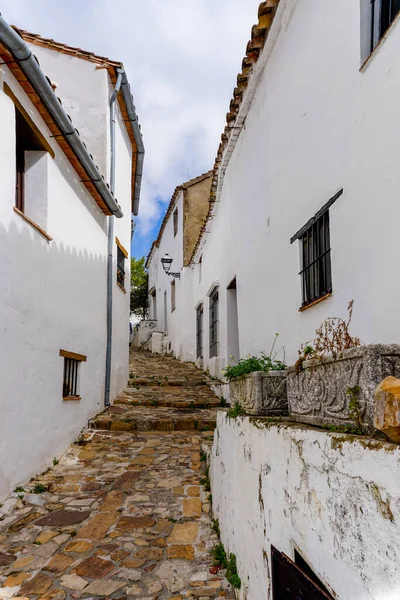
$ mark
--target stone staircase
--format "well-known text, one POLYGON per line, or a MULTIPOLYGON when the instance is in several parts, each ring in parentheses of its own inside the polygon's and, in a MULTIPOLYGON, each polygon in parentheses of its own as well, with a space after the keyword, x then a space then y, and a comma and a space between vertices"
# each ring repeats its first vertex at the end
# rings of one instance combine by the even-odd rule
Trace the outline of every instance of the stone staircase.
POLYGON ((211 431, 215 428, 217 411, 220 407, 220 400, 209 387, 215 382, 210 380, 205 373, 190 363, 181 362, 170 356, 153 354, 147 351, 134 348, 130 354, 130 374, 128 386, 117 398, 113 405, 100 414, 89 423, 89 427, 93 429, 116 431, 211 431))

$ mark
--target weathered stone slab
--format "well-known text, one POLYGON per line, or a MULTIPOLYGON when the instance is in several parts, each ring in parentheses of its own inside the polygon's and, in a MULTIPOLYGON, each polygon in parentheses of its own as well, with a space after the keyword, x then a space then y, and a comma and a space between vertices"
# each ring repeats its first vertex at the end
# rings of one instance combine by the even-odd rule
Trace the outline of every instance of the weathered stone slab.
POLYGON ((374 392, 379 383, 388 376, 400 377, 400 345, 367 345, 346 350, 336 357, 328 356, 321 359, 312 359, 303 363, 303 368, 298 374, 293 366, 287 370, 287 386, 290 417, 296 421, 318 425, 327 425, 356 427, 368 433, 374 430, 374 392))
POLYGON ((15 560, 15 556, 10 554, 8 554, 1 552, 0 555, 0 567, 9 565, 10 564, 15 560))
POLYGON ((230 381, 229 385, 230 395, 230 401, 232 405, 236 403, 240 404, 244 409, 247 414, 255 415, 274 416, 283 416, 288 414, 286 375, 286 371, 272 371, 268 373, 262 372, 254 372, 230 381))
POLYGON ((35 523, 35 525, 44 526, 65 526, 74 525, 82 522, 90 516, 91 512, 90 510, 82 511, 76 511, 60 510, 54 512, 39 519, 35 523))
POLYGON ((117 524, 116 529, 125 532, 129 532, 139 528, 147 528, 151 527, 155 524, 155 520, 150 517, 122 517, 117 524))
POLYGON ((396 443, 400 443, 400 379, 390 376, 380 383, 375 392, 375 407, 374 424, 375 428, 386 434, 390 440, 396 443))
POLYGON ((77 574, 81 577, 88 577, 93 579, 98 578, 104 577, 108 574, 114 569, 114 565, 111 561, 102 559, 97 556, 93 556, 83 561, 73 570, 73 574, 77 574))
POLYGON ((106 534, 110 527, 116 523, 119 517, 119 514, 115 512, 103 512, 96 515, 88 521, 89 522, 79 530, 77 534, 77 538, 81 539, 94 540, 100 540, 104 538, 106 534))

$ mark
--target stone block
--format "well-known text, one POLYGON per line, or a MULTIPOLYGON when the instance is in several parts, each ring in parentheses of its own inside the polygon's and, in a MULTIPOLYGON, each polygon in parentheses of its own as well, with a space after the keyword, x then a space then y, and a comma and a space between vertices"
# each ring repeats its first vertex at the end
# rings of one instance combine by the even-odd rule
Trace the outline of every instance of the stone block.
POLYGON ((296 421, 315 425, 356 427, 366 433, 372 432, 374 428, 374 394, 376 388, 382 380, 389 376, 400 377, 400 345, 368 345, 348 349, 335 357, 329 356, 319 359, 312 359, 304 362, 302 370, 298 373, 294 366, 287 369, 287 388, 290 417, 296 421))
POLYGON ((286 371, 272 371, 268 373, 262 372, 254 372, 233 380, 229 382, 230 400, 231 404, 239 403, 244 409, 247 414, 255 415, 274 416, 283 416, 288 414, 288 409, 286 385, 286 371))
POLYGON ((400 443, 400 380, 392 376, 388 376, 377 386, 375 393, 375 407, 374 424, 375 428, 386 434, 390 440, 396 443, 400 443))

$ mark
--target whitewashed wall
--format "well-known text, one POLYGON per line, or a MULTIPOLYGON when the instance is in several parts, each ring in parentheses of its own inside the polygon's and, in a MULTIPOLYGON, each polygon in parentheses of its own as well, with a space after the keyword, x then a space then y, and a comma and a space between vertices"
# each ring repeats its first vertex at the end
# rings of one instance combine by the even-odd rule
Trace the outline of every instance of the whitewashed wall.
MULTIPOLYGON (((89 419, 102 409, 104 400, 106 332, 106 300, 107 218, 102 213, 57 145, 40 116, 6 67, 0 69, 0 245, 3 259, 0 263, 0 364, 1 383, 0 402, 2 418, 0 424, 0 500, 18 485, 42 470, 66 449, 89 419), (48 200, 46 230, 53 239, 50 243, 13 211, 15 200, 15 111, 13 101, 2 91, 3 80, 8 84, 54 150, 55 158, 47 157, 47 196, 48 200), (62 402, 63 359, 59 355, 60 348, 87 355, 87 361, 80 366, 80 391, 82 398, 79 402, 62 402)), ((114 319, 113 391, 114 395, 126 384, 128 369, 127 360, 128 342, 129 294, 122 294, 115 282, 114 296, 120 293, 120 298, 116 297, 114 319)), ((117 192, 126 217, 116 225, 116 233, 126 248, 130 248, 130 192, 127 181, 130 176, 130 149, 120 122, 117 138, 117 192)))
POLYGON ((211 476, 214 516, 219 519, 221 538, 226 550, 236 554, 239 574, 243 584, 239 596, 240 600, 271 600, 271 544, 293 560, 296 548, 325 586, 336 594, 337 600, 397 600, 400 595, 400 543, 398 533, 400 522, 400 476, 399 472, 400 448, 396 445, 370 439, 308 429, 302 426, 253 424, 249 418, 228 419, 224 413, 219 413, 211 462, 211 476))
MULTIPOLYGON (((395 276, 397 251, 397 224, 400 218, 400 204, 398 200, 398 158, 400 151, 400 127, 398 118, 400 91, 400 21, 395 22, 384 41, 364 70, 360 73, 360 2, 305 0, 281 0, 260 65, 265 64, 246 119, 226 171, 215 217, 208 223, 205 244, 196 255, 195 262, 203 255, 203 276, 200 284, 195 265, 190 303, 194 307, 206 294, 215 280, 220 283, 220 364, 228 362, 227 337, 226 288, 233 277, 237 278, 240 355, 270 350, 276 333, 280 334, 276 350, 281 360, 285 350, 287 363, 295 362, 300 344, 311 339, 322 320, 329 316, 345 316, 348 301, 355 299, 352 332, 366 343, 390 343, 399 341, 400 317, 397 300, 400 290, 400 279, 395 276), (330 209, 333 294, 330 298, 299 314, 301 296, 299 242, 290 245, 290 239, 342 186, 345 192, 330 209)), ((183 355, 194 357, 194 336, 182 350, 183 355)), ((194 308, 189 320, 182 321, 181 332, 191 328, 195 318, 194 308)), ((180 337, 173 340, 173 348, 177 351, 185 341, 180 337)), ((205 365, 210 364, 206 354, 205 365)))

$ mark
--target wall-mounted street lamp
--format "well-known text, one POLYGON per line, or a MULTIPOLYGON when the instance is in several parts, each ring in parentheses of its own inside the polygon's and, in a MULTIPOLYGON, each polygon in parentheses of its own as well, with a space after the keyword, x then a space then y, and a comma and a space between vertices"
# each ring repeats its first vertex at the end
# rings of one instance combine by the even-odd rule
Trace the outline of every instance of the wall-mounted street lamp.
POLYGON ((161 262, 164 270, 167 275, 172 276, 175 278, 180 278, 180 273, 172 272, 170 272, 171 267, 173 260, 166 252, 165 257, 161 258, 161 262))

